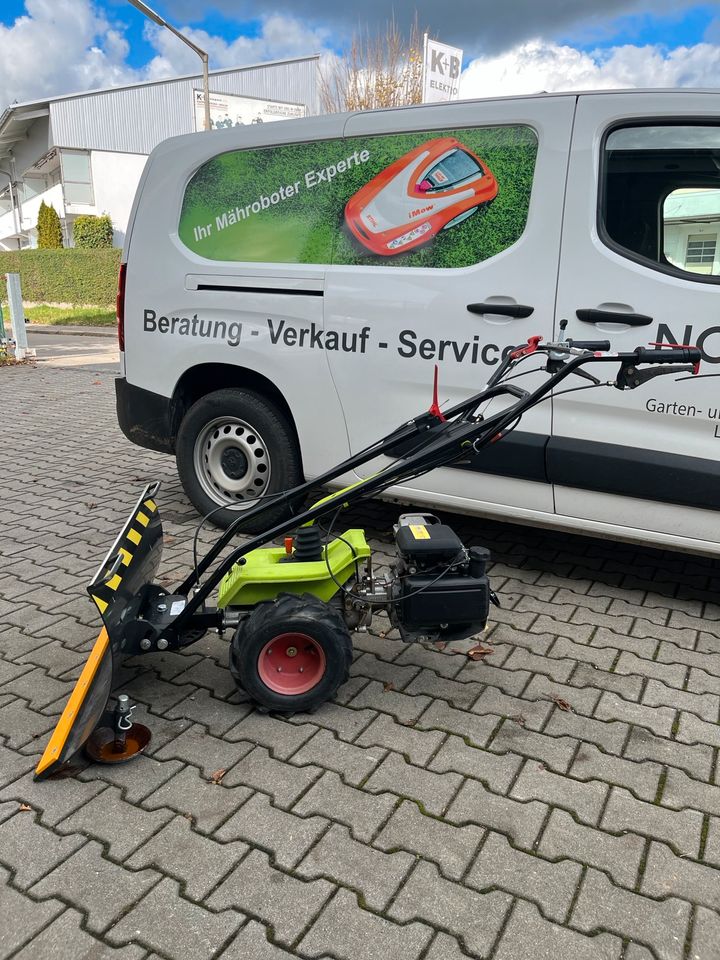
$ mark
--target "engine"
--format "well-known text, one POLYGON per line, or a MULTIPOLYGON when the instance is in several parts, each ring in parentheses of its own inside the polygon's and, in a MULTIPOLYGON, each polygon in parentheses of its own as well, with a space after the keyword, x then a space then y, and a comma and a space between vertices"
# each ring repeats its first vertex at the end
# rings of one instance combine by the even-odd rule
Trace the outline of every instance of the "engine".
POLYGON ((405 514, 400 517, 394 528, 397 557, 391 566, 391 577, 379 577, 374 574, 370 560, 364 575, 354 585, 344 600, 344 617, 350 629, 366 630, 371 623, 373 611, 384 608, 388 613, 392 626, 398 629, 404 642, 464 639, 484 630, 488 617, 490 602, 498 603, 490 587, 486 571, 490 556, 489 550, 481 547, 466 548, 453 530, 430 514, 405 514))
POLYGON ((488 618, 490 601, 493 597, 485 570, 491 556, 487 549, 480 547, 466 548, 453 530, 431 515, 405 514, 400 517, 394 529, 398 558, 393 567, 394 577, 390 583, 388 607, 391 621, 406 642, 416 640, 463 639, 483 630, 488 618))

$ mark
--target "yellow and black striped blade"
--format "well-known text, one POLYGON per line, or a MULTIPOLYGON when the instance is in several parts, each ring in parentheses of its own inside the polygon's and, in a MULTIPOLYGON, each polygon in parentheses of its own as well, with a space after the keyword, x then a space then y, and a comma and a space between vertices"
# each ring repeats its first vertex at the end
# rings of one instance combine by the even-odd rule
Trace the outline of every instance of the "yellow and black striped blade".
POLYGON ((47 777, 70 759, 84 744, 102 718, 114 686, 114 668, 123 653, 124 628, 128 622, 128 607, 146 584, 152 584, 162 556, 162 526, 158 509, 153 497, 159 485, 150 483, 145 489, 87 589, 103 620, 103 627, 35 771, 35 779, 47 777))
POLYGON ((116 630, 118 617, 144 584, 152 582, 157 571, 162 551, 162 526, 157 506, 150 492, 153 488, 147 487, 87 589, 100 614, 112 639, 116 630))

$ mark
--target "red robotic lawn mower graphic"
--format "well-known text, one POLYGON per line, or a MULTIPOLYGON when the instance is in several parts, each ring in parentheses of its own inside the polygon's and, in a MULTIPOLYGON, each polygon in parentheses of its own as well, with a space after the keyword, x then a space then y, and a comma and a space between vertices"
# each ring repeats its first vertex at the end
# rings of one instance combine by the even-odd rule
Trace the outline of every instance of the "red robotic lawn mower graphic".
POLYGON ((430 240, 441 231, 458 225, 494 199, 498 192, 497 180, 484 162, 454 137, 442 137, 428 141, 405 154, 377 175, 349 199, 345 209, 346 223, 353 234, 364 247, 381 256, 391 256, 406 252, 430 240))

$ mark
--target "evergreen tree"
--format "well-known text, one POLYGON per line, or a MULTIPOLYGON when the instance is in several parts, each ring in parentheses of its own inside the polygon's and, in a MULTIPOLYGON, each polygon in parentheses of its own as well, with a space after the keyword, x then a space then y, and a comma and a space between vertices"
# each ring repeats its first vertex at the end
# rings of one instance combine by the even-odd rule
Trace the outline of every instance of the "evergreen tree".
POLYGON ((46 205, 43 200, 40 207, 37 224, 38 242, 38 247, 44 249, 59 249, 63 247, 63 240, 61 223, 58 213, 52 205, 46 205))

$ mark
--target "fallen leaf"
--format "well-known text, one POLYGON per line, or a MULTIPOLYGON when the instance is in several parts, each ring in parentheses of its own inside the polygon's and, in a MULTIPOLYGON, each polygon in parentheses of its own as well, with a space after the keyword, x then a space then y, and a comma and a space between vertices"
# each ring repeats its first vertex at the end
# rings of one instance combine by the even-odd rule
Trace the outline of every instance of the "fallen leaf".
POLYGON ((571 712, 572 708, 569 702, 562 698, 556 695, 554 695, 549 698, 556 704, 561 711, 567 712, 571 712))
POLYGON ((441 651, 445 649, 447 646, 447 642, 438 640, 434 642, 434 645, 436 649, 441 651))
POLYGON ((96 381, 92 381, 92 385, 101 385, 103 381, 97 380, 96 381))
POLYGON ((467 657, 475 661, 481 660, 485 657, 494 653, 494 648, 485 646, 478 644, 467 651, 467 657))
POLYGON ((221 783, 224 777, 227 772, 227 768, 220 768, 213 773, 210 778, 213 783, 217 785, 221 783))
POLYGON ((383 685, 383 690, 386 692, 394 691, 395 689, 395 685, 391 682, 385 682, 383 685))
POLYGON ((21 803, 19 807, 19 810, 25 812, 32 811, 33 808, 29 805, 25 803, 21 803))

